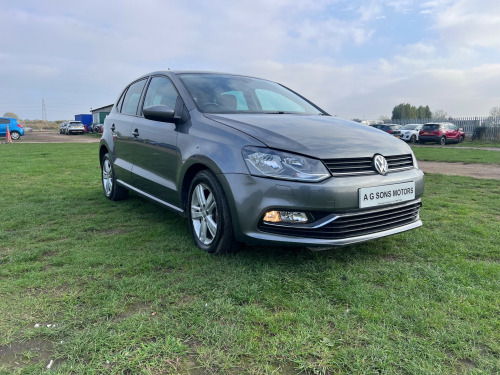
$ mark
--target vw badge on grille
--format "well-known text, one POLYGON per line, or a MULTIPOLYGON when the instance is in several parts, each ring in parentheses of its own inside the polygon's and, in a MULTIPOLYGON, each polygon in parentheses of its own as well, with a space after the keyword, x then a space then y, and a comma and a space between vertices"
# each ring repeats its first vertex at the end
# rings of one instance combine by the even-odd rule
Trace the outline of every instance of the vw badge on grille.
POLYGON ((388 165, 386 160, 382 155, 378 154, 374 156, 373 163, 377 172, 382 175, 386 175, 388 170, 388 165))

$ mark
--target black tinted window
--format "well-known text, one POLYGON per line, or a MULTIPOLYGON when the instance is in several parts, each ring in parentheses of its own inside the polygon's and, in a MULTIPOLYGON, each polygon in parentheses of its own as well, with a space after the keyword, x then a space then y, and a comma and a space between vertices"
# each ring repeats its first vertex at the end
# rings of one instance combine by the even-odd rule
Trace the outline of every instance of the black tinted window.
POLYGON ((424 125, 422 128, 422 130, 427 131, 435 131, 439 130, 440 127, 439 124, 430 124, 428 125, 424 125))
POLYGON ((147 92, 144 103, 144 107, 148 107, 154 105, 165 105, 171 108, 171 109, 175 109, 178 96, 179 96, 172 82, 167 78, 158 76, 151 79, 147 92))
POLYGON ((0 124, 10 124, 10 120, 9 119, 1 118, 0 119, 0 124))
POLYGON ((122 111, 120 111, 124 114, 136 115, 137 110, 142 91, 146 82, 146 78, 142 80, 134 83, 130 86, 125 95, 123 102, 122 111))

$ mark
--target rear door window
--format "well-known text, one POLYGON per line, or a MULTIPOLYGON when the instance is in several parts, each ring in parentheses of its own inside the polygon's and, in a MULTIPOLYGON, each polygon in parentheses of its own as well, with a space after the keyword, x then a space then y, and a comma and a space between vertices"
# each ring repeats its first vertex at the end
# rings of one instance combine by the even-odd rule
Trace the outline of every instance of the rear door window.
POLYGON ((136 115, 139 103, 142 93, 144 87, 146 82, 146 78, 136 82, 131 85, 130 86, 126 93, 123 101, 122 112, 124 114, 132 115, 136 115))

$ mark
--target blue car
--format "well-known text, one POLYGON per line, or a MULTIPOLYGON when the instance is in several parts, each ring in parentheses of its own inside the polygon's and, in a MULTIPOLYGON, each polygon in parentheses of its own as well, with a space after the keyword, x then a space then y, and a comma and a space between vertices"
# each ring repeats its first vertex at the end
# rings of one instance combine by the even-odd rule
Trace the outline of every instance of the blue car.
POLYGON ((24 135, 24 130, 15 118, 0 117, 0 137, 5 137, 7 132, 7 127, 8 125, 12 140, 17 140, 22 136, 24 135))

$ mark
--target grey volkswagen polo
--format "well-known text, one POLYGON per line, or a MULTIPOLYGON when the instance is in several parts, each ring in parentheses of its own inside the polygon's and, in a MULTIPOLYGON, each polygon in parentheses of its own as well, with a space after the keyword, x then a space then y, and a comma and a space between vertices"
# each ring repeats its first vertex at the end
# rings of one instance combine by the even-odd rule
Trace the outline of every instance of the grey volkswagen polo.
POLYGON ((130 83, 119 96, 104 124, 99 153, 102 171, 102 183, 105 196, 112 200, 126 199, 130 190, 187 217, 194 241, 199 248, 211 253, 228 253, 238 249, 238 243, 290 245, 323 248, 366 241, 413 229, 422 226, 419 214, 424 186, 424 176, 410 147, 391 135, 358 123, 337 119, 295 92, 275 82, 244 76, 220 73, 163 71, 147 74, 130 83))

